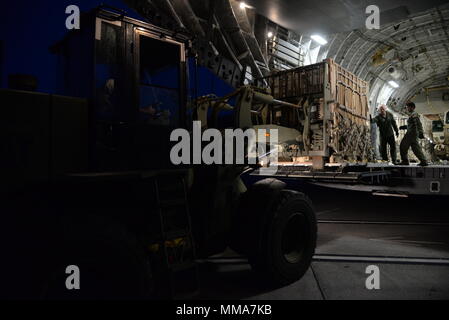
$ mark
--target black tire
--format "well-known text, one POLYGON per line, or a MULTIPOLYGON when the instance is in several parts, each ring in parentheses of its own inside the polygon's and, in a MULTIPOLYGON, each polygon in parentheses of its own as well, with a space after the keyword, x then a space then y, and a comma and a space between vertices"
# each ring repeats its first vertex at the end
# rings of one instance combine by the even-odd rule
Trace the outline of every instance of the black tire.
POLYGON ((281 190, 278 194, 277 199, 271 209, 267 213, 265 224, 262 228, 261 238, 259 242, 260 246, 259 250, 252 251, 256 254, 250 254, 248 258, 254 270, 258 273, 264 281, 268 280, 268 284, 276 287, 288 285, 301 279, 309 268, 315 251, 317 234, 317 228, 316 217, 310 200, 303 194, 295 191, 285 190, 281 190))

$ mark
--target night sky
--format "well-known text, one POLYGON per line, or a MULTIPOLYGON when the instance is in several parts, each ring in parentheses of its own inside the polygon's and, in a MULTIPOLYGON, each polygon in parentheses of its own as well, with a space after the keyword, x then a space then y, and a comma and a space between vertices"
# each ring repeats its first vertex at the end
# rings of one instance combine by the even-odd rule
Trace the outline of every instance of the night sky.
POLYGON ((137 14, 126 6, 119 0, 67 0, 51 1, 47 0, 35 1, 16 0, 3 3, 3 7, 0 13, 0 20, 1 26, 0 31, 1 49, 0 57, 1 87, 6 88, 8 74, 19 73, 31 74, 37 77, 39 82, 38 91, 52 93, 56 91, 56 75, 57 57, 49 53, 49 47, 62 38, 68 31, 65 26, 65 21, 68 16, 65 12, 66 7, 70 5, 77 5, 81 11, 88 11, 103 3, 125 10, 129 16, 138 18, 137 14))

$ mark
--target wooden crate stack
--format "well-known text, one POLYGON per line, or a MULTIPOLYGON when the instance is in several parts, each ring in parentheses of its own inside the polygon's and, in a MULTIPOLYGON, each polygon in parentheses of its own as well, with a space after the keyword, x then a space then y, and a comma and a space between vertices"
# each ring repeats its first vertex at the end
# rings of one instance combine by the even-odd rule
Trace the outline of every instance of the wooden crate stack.
MULTIPOLYGON (((305 151, 302 155, 328 158, 332 154, 341 161, 369 161, 373 155, 369 139, 369 105, 368 101, 369 87, 367 82, 362 80, 336 63, 331 58, 320 63, 276 73, 267 78, 272 94, 276 99, 298 104, 308 100, 319 106, 321 126, 310 133, 313 143, 314 137, 318 137, 317 141, 322 139, 325 144, 324 149, 305 151)), ((322 145, 321 140, 314 145, 322 145)), ((289 113, 284 112, 287 117, 289 113)))

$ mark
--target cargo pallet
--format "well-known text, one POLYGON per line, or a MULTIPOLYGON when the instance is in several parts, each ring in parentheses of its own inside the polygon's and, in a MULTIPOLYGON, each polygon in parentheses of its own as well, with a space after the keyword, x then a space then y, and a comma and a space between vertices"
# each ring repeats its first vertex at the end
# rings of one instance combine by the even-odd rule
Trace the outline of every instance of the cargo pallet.
MULTIPOLYGON (((302 182, 334 189, 368 192, 375 195, 404 197, 413 196, 449 196, 449 165, 434 165, 426 167, 421 167, 416 165, 404 166, 398 166, 387 164, 369 163, 367 164, 326 165, 324 170, 315 171, 311 165, 280 165, 276 174, 271 177, 283 180, 302 182)), ((251 175, 261 177, 259 170, 255 170, 251 175)))

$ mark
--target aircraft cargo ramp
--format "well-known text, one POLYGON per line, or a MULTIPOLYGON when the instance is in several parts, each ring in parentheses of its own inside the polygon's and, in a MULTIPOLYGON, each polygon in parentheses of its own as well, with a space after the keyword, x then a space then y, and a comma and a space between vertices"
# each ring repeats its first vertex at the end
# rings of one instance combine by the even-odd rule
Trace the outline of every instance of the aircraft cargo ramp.
MULTIPOLYGON (((355 164, 339 165, 326 165, 324 170, 313 170, 310 165, 280 165, 276 174, 270 177, 277 178, 286 181, 298 181, 331 188, 359 191, 368 192, 379 195, 392 196, 427 195, 445 196, 449 195, 449 165, 434 165, 426 167, 421 167, 416 165, 404 166, 397 166, 386 164, 369 163, 362 165, 355 164)), ((255 176, 261 176, 260 170, 256 170, 250 175, 255 176)))

